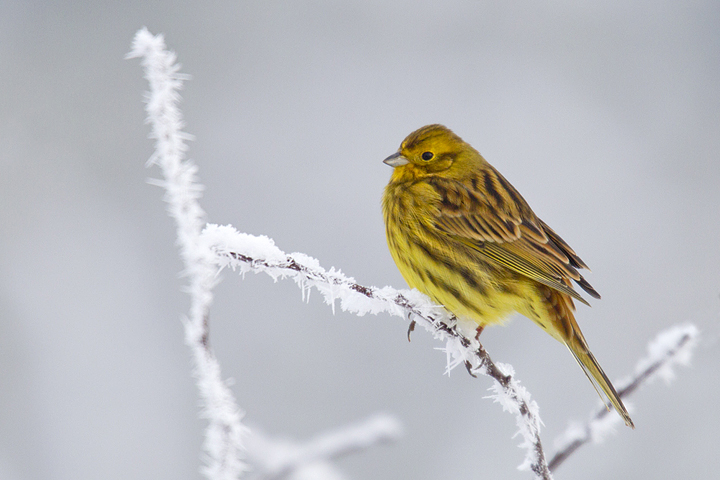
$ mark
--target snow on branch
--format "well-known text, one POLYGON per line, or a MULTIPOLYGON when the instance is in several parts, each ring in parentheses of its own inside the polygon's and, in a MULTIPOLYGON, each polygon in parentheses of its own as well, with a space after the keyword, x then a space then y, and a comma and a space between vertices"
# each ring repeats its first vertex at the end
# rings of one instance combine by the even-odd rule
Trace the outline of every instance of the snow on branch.
POLYGON ((197 167, 184 157, 187 147, 184 141, 191 137, 182 131, 183 126, 182 115, 177 105, 180 99, 178 91, 182 88, 182 81, 187 78, 180 74, 175 54, 167 50, 162 35, 154 36, 145 27, 136 33, 131 51, 126 58, 140 58, 150 90, 146 97, 147 122, 152 126, 151 138, 155 139, 155 151, 147 165, 158 164, 165 179, 156 183, 165 188, 169 214, 176 221, 178 243, 184 266, 184 275, 188 278, 191 306, 185 325, 186 342, 191 349, 195 366, 194 372, 202 401, 203 415, 208 421, 203 449, 208 454, 203 472, 209 479, 237 479, 248 468, 242 459, 244 450, 242 439, 246 429, 241 422, 243 416, 230 390, 222 379, 219 365, 208 343, 208 316, 213 297, 212 289, 216 283, 217 266, 210 251, 202 247, 200 237, 205 215, 198 202, 202 189, 196 178, 197 167))
POLYGON ((526 450, 525 460, 519 468, 532 471, 536 478, 547 479, 553 478, 546 462, 540 437, 541 421, 538 414, 538 406, 524 387, 513 377, 514 372, 509 365, 495 364, 481 344, 476 340, 474 326, 465 326, 443 308, 435 304, 427 297, 416 290, 399 290, 389 287, 378 288, 360 285, 352 277, 348 277, 333 268, 325 270, 316 259, 301 253, 286 254, 276 247, 272 239, 264 236, 255 236, 239 232, 231 226, 221 226, 208 224, 202 234, 202 243, 216 255, 215 261, 221 268, 229 267, 243 274, 264 272, 276 280, 280 278, 292 278, 303 291, 303 299, 308 298, 312 288, 317 289, 333 310, 338 301, 341 309, 361 316, 368 313, 377 314, 383 312, 409 319, 421 325, 438 339, 445 342, 445 350, 448 360, 448 371, 459 365, 464 365, 471 374, 481 373, 492 377, 495 381, 491 398, 501 404, 504 410, 514 414, 522 440, 520 447, 526 450))
MULTIPOLYGON (((466 325, 418 291, 363 286, 333 268, 325 271, 316 259, 301 253, 284 254, 268 237, 240 233, 231 226, 204 225, 205 215, 198 202, 203 189, 196 179, 197 167, 185 157, 189 135, 183 132, 182 115, 177 106, 184 76, 180 74, 175 55, 167 50, 162 35, 154 36, 144 29, 137 32, 128 58, 141 58, 150 89, 146 99, 146 109, 156 150, 148 163, 160 165, 165 180, 155 182, 165 188, 169 214, 176 222, 178 242, 189 283, 191 306, 185 325, 186 343, 191 347, 204 415, 208 420, 204 445, 207 458, 203 473, 210 479, 238 479, 247 469, 243 439, 247 431, 241 422, 243 416, 221 375, 220 367, 209 345, 208 316, 219 269, 229 267, 243 274, 264 272, 275 279, 291 277, 301 289, 304 300, 314 287, 334 309, 337 302, 341 309, 359 315, 385 313, 410 319, 412 329, 417 322, 445 344, 448 371, 463 364, 472 376, 478 372, 494 379, 491 398, 514 415, 526 454, 520 470, 531 470, 537 479, 552 479, 551 471, 580 446, 590 441, 597 441, 620 419, 603 408, 596 413, 586 428, 574 427, 559 441, 559 451, 548 467, 540 438, 541 423, 537 404, 515 378, 512 366, 493 362, 475 336, 475 325, 466 325)), ((289 478, 312 466, 323 469, 326 460, 397 436, 397 426, 387 419, 343 432, 325 435, 303 446, 291 445, 281 454, 277 453, 282 446, 268 444, 273 453, 264 458, 254 458, 256 465, 265 472, 267 478, 289 478)), ((634 378, 616 383, 620 397, 628 396, 643 383, 658 377, 671 380, 674 365, 688 363, 697 335, 697 328, 687 324, 662 333, 649 345, 649 355, 639 363, 634 378)), ((339 474, 329 473, 322 478, 340 478, 339 474)))
MULTIPOLYGON (((362 422, 334 431, 322 434, 303 444, 286 439, 269 439, 255 429, 247 441, 248 458, 254 468, 251 478, 258 480, 277 480, 302 476, 308 469, 315 470, 325 463, 324 470, 332 470, 326 461, 362 451, 374 445, 396 440, 402 435, 401 423, 394 417, 389 415, 377 415, 362 422)), ((333 474, 322 475, 323 479, 333 474)), ((319 478, 316 474, 313 478, 319 478)))
MULTIPOLYGON (((657 378, 662 378, 668 384, 675 378, 674 367, 681 365, 689 365, 699 334, 698 328, 691 324, 684 324, 674 326, 658 334, 648 345, 648 354, 637 362, 634 376, 616 382, 618 394, 622 399, 635 392, 642 383, 650 383, 657 378)), ((549 466, 553 471, 576 450, 583 445, 590 442, 599 443, 622 422, 619 416, 610 414, 603 405, 593 413, 589 422, 585 425, 573 424, 559 437, 555 441, 555 446, 558 451, 549 462, 549 466)))

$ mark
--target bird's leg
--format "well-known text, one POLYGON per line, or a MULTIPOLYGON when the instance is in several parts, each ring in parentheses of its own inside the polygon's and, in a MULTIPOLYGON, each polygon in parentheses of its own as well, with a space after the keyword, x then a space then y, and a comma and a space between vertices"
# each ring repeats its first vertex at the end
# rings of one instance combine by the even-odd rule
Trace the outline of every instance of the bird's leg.
POLYGON ((476 329, 476 333, 475 338, 479 343, 479 337, 482 332, 483 331, 485 327, 483 326, 478 326, 476 329))
MULTIPOLYGON (((477 378, 477 376, 473 373, 471 364, 469 361, 465 361, 465 365, 468 372, 471 376, 477 378)), ((479 344, 479 337, 483 330, 484 330, 484 326, 478 326, 476 329, 476 333, 475 338, 478 342, 479 344)))

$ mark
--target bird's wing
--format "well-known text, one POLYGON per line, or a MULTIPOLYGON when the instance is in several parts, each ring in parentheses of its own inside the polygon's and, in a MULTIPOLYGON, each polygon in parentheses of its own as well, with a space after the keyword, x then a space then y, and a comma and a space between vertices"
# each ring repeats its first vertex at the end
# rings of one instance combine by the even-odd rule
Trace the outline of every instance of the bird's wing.
POLYGON ((601 298, 592 286, 579 274, 578 269, 587 267, 566 242, 535 215, 520 194, 493 167, 488 167, 465 183, 434 176, 429 182, 439 196, 438 208, 434 221, 437 228, 469 246, 494 262, 570 296, 586 304, 585 300, 567 284, 568 279, 572 279, 594 298, 601 298))

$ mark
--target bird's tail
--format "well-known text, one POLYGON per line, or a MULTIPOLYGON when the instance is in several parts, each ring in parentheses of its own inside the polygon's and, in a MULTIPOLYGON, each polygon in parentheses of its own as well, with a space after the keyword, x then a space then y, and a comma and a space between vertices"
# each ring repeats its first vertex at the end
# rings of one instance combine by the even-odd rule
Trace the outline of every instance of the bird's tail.
POLYGON ((601 390, 624 421, 627 426, 634 428, 634 424, 616 390, 589 349, 582 335, 578 330, 579 335, 572 340, 565 343, 595 388, 604 403, 606 402, 599 390, 601 390))
POLYGON ((586 341, 574 317, 572 301, 568 296, 556 291, 550 291, 552 310, 555 316, 556 327, 561 340, 568 348, 590 381, 603 402, 607 406, 601 390, 627 425, 634 429, 634 424, 617 392, 609 379, 590 350, 586 341))

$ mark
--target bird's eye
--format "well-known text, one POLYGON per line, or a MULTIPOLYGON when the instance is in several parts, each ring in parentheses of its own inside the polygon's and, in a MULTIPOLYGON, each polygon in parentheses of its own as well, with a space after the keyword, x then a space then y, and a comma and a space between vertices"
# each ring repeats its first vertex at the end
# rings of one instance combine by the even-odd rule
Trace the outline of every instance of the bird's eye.
POLYGON ((424 152, 421 156, 422 159, 426 161, 428 161, 433 158, 434 154, 431 152, 424 152))

